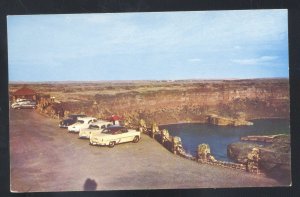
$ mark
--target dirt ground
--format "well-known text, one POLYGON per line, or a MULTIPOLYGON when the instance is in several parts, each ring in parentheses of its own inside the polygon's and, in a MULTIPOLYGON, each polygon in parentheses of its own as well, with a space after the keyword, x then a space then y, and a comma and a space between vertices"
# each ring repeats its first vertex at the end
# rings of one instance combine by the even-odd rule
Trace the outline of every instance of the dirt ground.
POLYGON ((189 188, 250 187, 258 187, 279 186, 280 184, 276 180, 260 175, 256 175, 240 171, 202 164, 191 161, 172 154, 162 147, 159 143, 144 134, 139 143, 129 143, 117 145, 113 148, 90 146, 88 140, 78 139, 78 134, 69 134, 67 130, 58 128, 58 120, 50 119, 43 116, 34 111, 35 110, 10 110, 10 150, 11 180, 11 190, 15 192, 73 191, 94 190, 117 190, 150 189, 189 188))

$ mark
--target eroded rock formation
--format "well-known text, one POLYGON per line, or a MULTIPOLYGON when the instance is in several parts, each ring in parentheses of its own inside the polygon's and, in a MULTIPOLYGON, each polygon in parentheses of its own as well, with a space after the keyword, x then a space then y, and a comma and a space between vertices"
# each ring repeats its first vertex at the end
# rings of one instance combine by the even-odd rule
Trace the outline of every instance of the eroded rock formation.
POLYGON ((208 115, 207 118, 207 123, 215 125, 224 126, 241 126, 245 125, 249 126, 254 124, 253 123, 240 118, 234 118, 236 119, 231 118, 221 117, 217 115, 213 114, 214 115, 208 115))
POLYGON ((273 177, 283 182, 288 183, 290 180, 291 174, 291 158, 290 135, 278 135, 274 137, 273 142, 272 142, 264 146, 251 143, 239 142, 228 145, 228 156, 236 162, 248 165, 248 170, 251 171, 255 170, 256 167, 260 170, 265 173, 269 176, 273 177), (258 166, 255 166, 255 159, 258 166))

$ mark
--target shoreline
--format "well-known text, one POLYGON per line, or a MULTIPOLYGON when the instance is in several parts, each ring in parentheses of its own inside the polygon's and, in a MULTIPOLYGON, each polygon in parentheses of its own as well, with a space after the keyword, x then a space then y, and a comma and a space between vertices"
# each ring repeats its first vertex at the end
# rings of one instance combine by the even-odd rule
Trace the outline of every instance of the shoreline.
POLYGON ((272 119, 282 119, 289 120, 290 122, 290 117, 260 117, 258 118, 248 119, 249 121, 254 120, 259 120, 272 119))
MULTIPOLYGON (((175 122, 159 124, 157 125, 160 126, 174 125, 181 124, 187 124, 191 123, 191 124, 195 123, 204 124, 211 124, 206 121, 178 121, 180 122, 175 122)), ((246 121, 260 120, 273 119, 280 119, 289 120, 290 122, 290 117, 257 117, 259 118, 246 119, 246 121)), ((240 126, 224 125, 227 126, 234 127, 238 127, 240 126)), ((245 126, 253 126, 251 125, 242 125, 245 126)), ((216 124, 212 124, 210 125, 214 125, 216 124)), ((218 126, 217 124, 216 126, 218 126)))

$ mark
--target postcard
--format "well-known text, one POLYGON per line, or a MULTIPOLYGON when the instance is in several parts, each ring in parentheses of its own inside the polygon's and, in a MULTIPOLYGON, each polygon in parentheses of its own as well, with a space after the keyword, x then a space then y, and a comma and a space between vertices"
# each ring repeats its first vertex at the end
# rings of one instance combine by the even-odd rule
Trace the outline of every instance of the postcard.
POLYGON ((45 192, 166 189, 268 187, 291 187, 290 102, 288 48, 288 11, 284 9, 271 10, 184 11, 163 12, 25 15, 11 15, 7 16, 9 87, 10 184, 12 192, 45 192))

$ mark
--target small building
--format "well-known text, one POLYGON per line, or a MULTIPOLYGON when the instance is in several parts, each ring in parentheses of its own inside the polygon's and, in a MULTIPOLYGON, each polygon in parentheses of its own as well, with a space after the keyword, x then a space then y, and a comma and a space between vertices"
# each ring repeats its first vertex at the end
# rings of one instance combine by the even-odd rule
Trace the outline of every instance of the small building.
POLYGON ((12 93, 13 101, 16 101, 18 99, 28 99, 36 101, 37 99, 37 93, 33 90, 24 86, 24 87, 21 88, 12 93))

